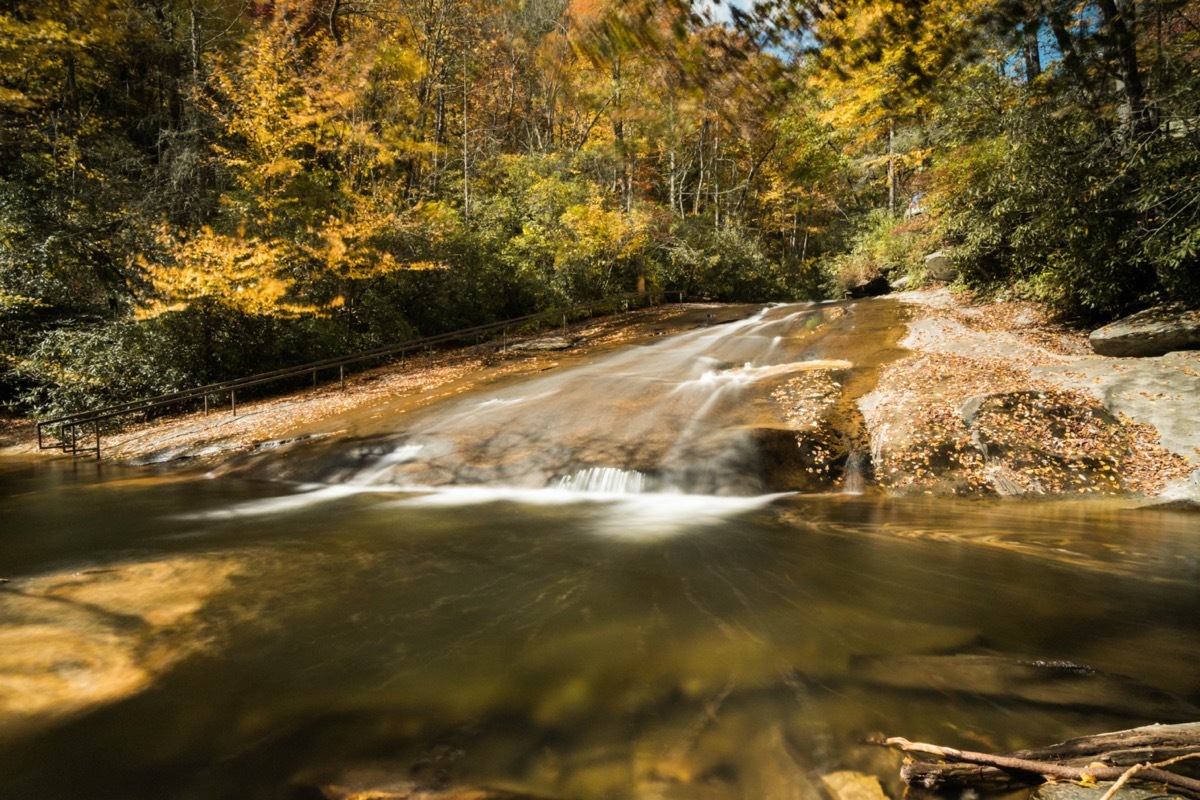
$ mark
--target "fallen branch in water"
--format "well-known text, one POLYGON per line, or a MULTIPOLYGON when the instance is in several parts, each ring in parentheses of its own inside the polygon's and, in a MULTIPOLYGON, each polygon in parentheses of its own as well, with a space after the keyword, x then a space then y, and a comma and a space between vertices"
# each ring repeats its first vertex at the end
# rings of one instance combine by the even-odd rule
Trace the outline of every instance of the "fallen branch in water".
MULTIPOLYGON (((1200 752, 1200 723, 1143 726, 1138 728, 1075 738, 1049 746, 1004 753, 1007 757, 1054 763, 1083 768, 1095 762, 1122 768, 1141 763, 1156 762, 1200 752)), ((922 761, 909 759, 902 767, 901 776, 909 785, 936 791, 951 791, 969 788, 977 791, 1003 793, 1035 785, 1044 779, 1038 774, 1003 769, 988 765, 941 761, 922 761)))
POLYGON ((1191 753, 1152 764, 1136 764, 1130 767, 1126 771, 1105 793, 1099 800, 1112 800, 1120 789, 1139 772, 1143 772, 1148 769, 1166 767, 1182 761, 1194 758, 1200 758, 1200 753, 1191 753))
MULTIPOLYGON (((1038 776, 1082 782, 1132 780, 1135 776, 1139 780, 1164 784, 1200 795, 1200 781, 1165 770, 1161 767, 1199 754, 1185 754, 1158 765, 1135 765, 1135 768, 1115 767, 1097 763, 1084 766, 1073 766, 1052 762, 1009 756, 988 754, 911 741, 900 737, 892 737, 876 743, 904 751, 929 754, 951 761, 994 767, 1006 771, 1014 771, 1038 776)), ((905 780, 912 784, 911 780, 905 774, 905 780)))

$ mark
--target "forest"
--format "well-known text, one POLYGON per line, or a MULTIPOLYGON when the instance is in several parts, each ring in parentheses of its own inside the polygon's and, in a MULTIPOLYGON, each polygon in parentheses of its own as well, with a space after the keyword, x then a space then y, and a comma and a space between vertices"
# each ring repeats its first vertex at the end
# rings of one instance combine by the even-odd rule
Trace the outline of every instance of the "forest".
POLYGON ((925 281, 925 254, 947 252, 968 289, 1037 300, 1064 320, 1091 324, 1159 302, 1200 303, 1200 3, 1191 0, 775 0, 720 9, 676 0, 3 0, 0 4, 0 403, 13 414, 43 414, 100 406, 619 293, 663 288, 721 302, 833 298, 867 277, 925 281))

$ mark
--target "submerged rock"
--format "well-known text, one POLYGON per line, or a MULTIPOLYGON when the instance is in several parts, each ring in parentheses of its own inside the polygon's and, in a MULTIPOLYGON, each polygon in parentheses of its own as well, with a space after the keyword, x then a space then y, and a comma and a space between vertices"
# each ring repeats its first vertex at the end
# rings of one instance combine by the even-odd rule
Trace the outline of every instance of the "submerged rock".
POLYGON ((53 722, 125 698, 143 690, 179 661, 207 644, 196 616, 211 596, 227 589, 238 567, 227 558, 178 559, 118 565, 107 568, 13 580, 0 590, 0 739, 26 734, 53 722))
POLYGON ((841 771, 825 775, 821 779, 822 786, 833 800, 888 800, 877 777, 850 771, 841 771))
POLYGON ((1200 710, 1180 698, 1123 676, 1109 675, 1075 663, 1018 659, 983 655, 955 655, 951 656, 904 656, 858 658, 850 670, 853 678, 876 685, 899 689, 936 692, 942 694, 952 692, 1048 705, 1097 709, 1158 720, 1181 721, 1196 718, 1200 710))
POLYGON ((455 787, 439 788, 419 785, 409 781, 377 776, 375 784, 361 776, 350 776, 352 783, 332 783, 318 787, 319 796, 327 800, 549 800, 533 795, 481 788, 455 787))
POLYGON ((1176 305, 1151 308, 1109 324, 1092 332, 1087 339, 1096 354, 1118 357, 1151 357, 1164 355, 1170 352, 1200 349, 1200 310, 1188 310, 1176 305))
MULTIPOLYGON (((1114 782, 1098 782, 1090 787, 1073 783, 1043 783, 1030 796, 1030 800, 1100 800, 1113 786, 1114 782)), ((1133 783, 1125 785, 1112 796, 1112 800, 1148 800, 1152 798, 1163 798, 1164 794, 1160 786, 1133 783)))

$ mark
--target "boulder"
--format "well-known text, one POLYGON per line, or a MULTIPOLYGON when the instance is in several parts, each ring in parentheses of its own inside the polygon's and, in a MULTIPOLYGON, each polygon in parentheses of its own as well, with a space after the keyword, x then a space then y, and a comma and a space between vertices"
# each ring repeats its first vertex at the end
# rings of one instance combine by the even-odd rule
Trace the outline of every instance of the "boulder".
POLYGON ((1097 354, 1116 357, 1154 357, 1181 350, 1200 350, 1200 309, 1185 309, 1177 305, 1151 308, 1109 324, 1092 332, 1088 337, 1091 347, 1097 354))
POLYGON ((822 776, 821 784, 832 800, 888 800, 880 784, 878 778, 853 771, 841 771, 822 776))
POLYGON ((940 251, 925 256, 926 271, 931 279, 942 281, 952 281, 958 278, 959 272, 952 262, 948 255, 940 251))
POLYGON ((849 298, 856 299, 879 296, 887 294, 891 291, 891 286, 887 278, 881 275, 868 279, 862 279, 846 288, 846 293, 849 298))
POLYGON ((1084 708, 1141 718, 1184 722, 1194 719, 1199 709, 1182 698, 1121 675, 1112 675, 1070 662, 1034 660, 975 654, 938 655, 861 656, 852 660, 850 671, 853 678, 866 684, 913 692, 923 691, 942 696, 957 694, 969 697, 997 699, 1007 704, 1018 701, 1037 705, 1084 708))
POLYGON ((575 341, 563 336, 551 336, 538 339, 510 344, 507 349, 515 351, 554 351, 567 350, 574 346, 575 341))
POLYGON ((909 275, 905 275, 889 283, 892 291, 902 291, 908 289, 913 283, 913 278, 909 275))
MULTIPOLYGON (((1099 782, 1090 786, 1083 786, 1072 783, 1046 783, 1036 789, 1031 796, 1031 800, 1100 800, 1114 786, 1114 782, 1099 782)), ((1164 796, 1160 788, 1153 785, 1126 784, 1112 795, 1112 800, 1148 800, 1155 797, 1160 798, 1164 796)))

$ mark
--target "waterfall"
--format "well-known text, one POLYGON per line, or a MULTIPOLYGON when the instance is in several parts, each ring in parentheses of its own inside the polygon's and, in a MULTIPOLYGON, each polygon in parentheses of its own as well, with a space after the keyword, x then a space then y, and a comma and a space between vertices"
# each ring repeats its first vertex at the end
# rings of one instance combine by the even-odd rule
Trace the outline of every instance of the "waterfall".
POLYGON ((860 452, 852 449, 847 456, 844 470, 842 490, 844 494, 858 495, 863 493, 865 481, 864 476, 864 458, 860 452))
POLYGON ((812 361, 820 353, 808 343, 814 324, 826 311, 817 306, 772 307, 739 321, 704 327, 637 347, 630 347, 477 394, 436 404, 398 420, 396 435, 366 443, 326 474, 346 483, 395 488, 489 487, 522 490, 548 489, 599 495, 685 495, 752 496, 765 493, 761 467, 760 430, 773 424, 770 388, 786 382, 798 369, 843 368, 842 362, 812 361))
POLYGON ((646 487, 646 476, 638 471, 607 467, 593 467, 562 477, 552 484, 553 488, 577 492, 616 494, 642 494, 646 487))

